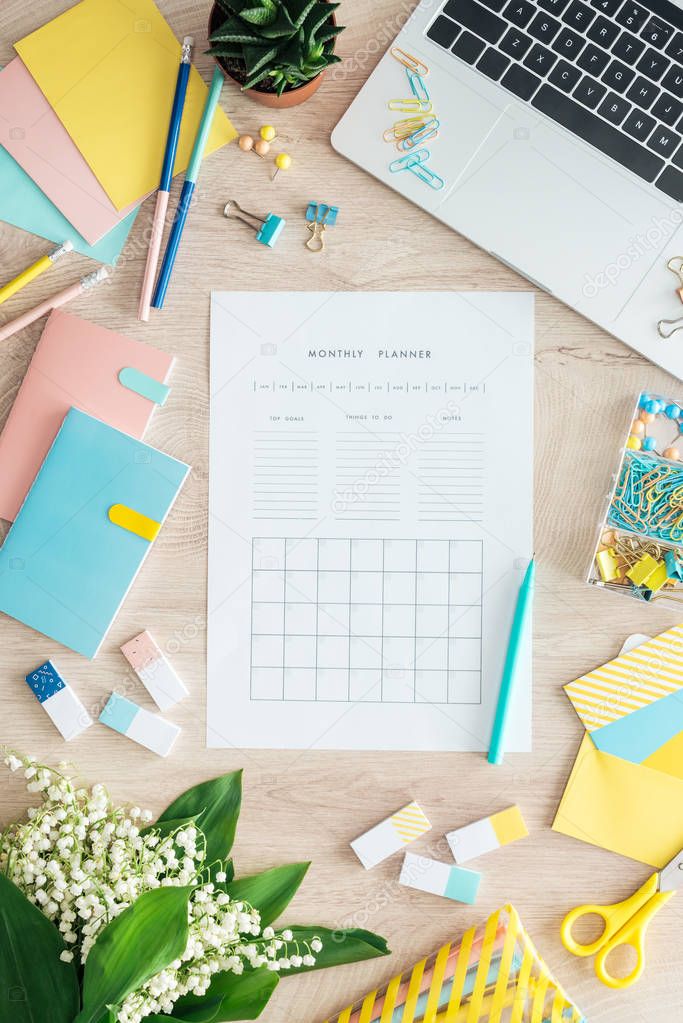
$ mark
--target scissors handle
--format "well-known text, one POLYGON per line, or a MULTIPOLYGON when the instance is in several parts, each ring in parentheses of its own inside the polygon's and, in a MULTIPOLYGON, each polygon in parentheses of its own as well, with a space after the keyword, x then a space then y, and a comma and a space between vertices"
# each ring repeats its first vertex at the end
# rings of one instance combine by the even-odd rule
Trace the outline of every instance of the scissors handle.
POLYGON ((622 902, 611 905, 585 905, 577 907, 566 915, 561 928, 561 939, 566 949, 574 955, 585 956, 596 954, 595 971, 602 983, 612 988, 625 988, 636 982, 642 973, 645 964, 644 947, 644 937, 649 921, 674 892, 658 892, 659 875, 655 872, 635 894, 622 902), (617 947, 629 945, 635 950, 637 959, 634 969, 626 977, 614 977, 606 967, 606 959, 617 947), (590 944, 580 944, 573 938, 572 929, 577 920, 589 914, 595 914, 602 918, 604 925, 601 935, 590 944))

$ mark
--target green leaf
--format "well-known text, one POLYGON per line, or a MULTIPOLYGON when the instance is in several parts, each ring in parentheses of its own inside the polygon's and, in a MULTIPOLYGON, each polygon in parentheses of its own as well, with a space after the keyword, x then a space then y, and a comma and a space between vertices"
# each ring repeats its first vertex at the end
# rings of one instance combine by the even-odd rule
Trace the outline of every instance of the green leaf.
POLYGON ((301 956, 308 952, 303 942, 310 942, 315 937, 319 937, 323 944, 322 950, 315 954, 316 964, 311 967, 303 966, 282 971, 281 977, 345 964, 362 961, 389 955, 390 951, 384 938, 371 932, 359 928, 332 930, 324 927, 304 926, 290 926, 294 940, 287 942, 288 954, 292 955, 298 942, 301 956))
POLYGON ((75 966, 71 963, 62 963, 59 957, 65 946, 58 930, 24 895, 5 875, 0 874, 0 1019, 13 1023, 34 1023, 48 1020, 52 1023, 71 1023, 79 1008, 79 990, 75 966))
POLYGON ((243 9, 240 13, 240 17, 248 23, 258 26, 269 25, 276 19, 276 6, 273 4, 269 6, 260 6, 243 9))
POLYGON ((248 77, 254 74, 271 61, 273 57, 277 54, 277 46, 259 47, 249 45, 245 45, 243 49, 243 57, 246 67, 248 77))
POLYGON ((323 2, 317 2, 306 17, 303 27, 307 44, 309 47, 315 40, 316 32, 330 19, 331 13, 340 5, 323 2))
POLYGON ((206 837, 206 863, 227 859, 233 844, 240 809, 242 786, 242 771, 239 770, 199 784, 189 789, 169 805, 159 818, 157 823, 196 815, 198 825, 206 837))
POLYGON ((271 39, 282 37, 289 37, 297 31, 286 10, 280 6, 277 11, 276 17, 266 25, 262 26, 261 33, 264 38, 271 39))
POLYGON ((256 1019, 266 1006, 276 987, 279 979, 278 974, 262 968, 246 973, 239 976, 230 972, 215 973, 205 996, 188 995, 180 998, 174 1006, 173 1017, 176 1023, 222 1023, 256 1019))
POLYGON ((227 891, 233 901, 245 901, 260 912, 261 926, 266 927, 283 912, 300 886, 311 863, 305 862, 276 867, 252 876, 238 879, 227 886, 227 891))
POLYGON ((286 7, 289 15, 293 23, 297 29, 301 27, 306 17, 317 1, 318 0, 286 0, 286 7))
POLYGON ((243 8, 253 1, 251 0, 217 0, 218 5, 227 15, 239 14, 243 8))
POLYGON ((208 55, 236 58, 242 58, 243 49, 241 44, 220 43, 215 46, 211 47, 204 52, 208 55))
POLYGON ((217 29, 216 29, 209 38, 209 42, 240 42, 253 43, 257 44, 262 41, 260 35, 253 31, 248 29, 247 25, 237 17, 230 17, 217 29))
POLYGON ((266 67, 257 72, 246 80, 242 86, 242 91, 250 89, 273 73, 268 67, 266 67))
POLYGON ((143 893, 130 906, 106 925, 99 935, 86 960, 83 981, 83 1008, 73 1023, 98 1023, 109 1005, 119 1005, 127 996, 181 955, 188 942, 188 902, 193 887, 163 887, 143 893))
POLYGON ((345 30, 345 26, 333 26, 331 24, 328 28, 324 28, 316 34, 316 39, 319 44, 325 43, 333 39, 345 30))

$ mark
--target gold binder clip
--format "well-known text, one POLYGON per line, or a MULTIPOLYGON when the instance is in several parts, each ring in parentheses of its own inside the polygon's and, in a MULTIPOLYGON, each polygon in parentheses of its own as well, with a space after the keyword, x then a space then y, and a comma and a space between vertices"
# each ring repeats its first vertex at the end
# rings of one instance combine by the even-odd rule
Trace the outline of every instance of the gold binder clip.
POLYGON ((307 227, 312 236, 305 242, 306 248, 315 253, 323 252, 325 246, 324 234, 327 226, 334 226, 340 208, 323 203, 312 202, 308 204, 306 213, 307 227))
POLYGON ((683 303, 683 257, 671 257, 667 263, 667 268, 673 272, 677 277, 680 285, 675 291, 683 303))
MULTIPOLYGON (((666 265, 669 270, 678 278, 679 286, 675 291, 682 303, 683 301, 683 257, 676 256, 669 259, 666 265)), ((674 333, 683 328, 683 317, 675 320, 660 320, 657 325, 658 332, 661 338, 669 339, 674 333)))

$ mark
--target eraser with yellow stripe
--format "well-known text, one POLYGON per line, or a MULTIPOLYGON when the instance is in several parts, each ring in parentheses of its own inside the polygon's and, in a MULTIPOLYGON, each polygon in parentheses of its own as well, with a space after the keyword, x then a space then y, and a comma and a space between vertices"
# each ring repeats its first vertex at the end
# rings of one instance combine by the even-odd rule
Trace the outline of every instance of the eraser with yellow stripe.
POLYGON ((518 806, 514 805, 507 809, 448 833, 446 837, 456 863, 462 863, 494 850, 522 838, 527 837, 528 833, 522 814, 518 806))
POLYGON ((405 846, 431 829, 431 824, 422 810, 416 802, 411 802, 350 843, 352 848, 366 869, 371 869, 388 857, 399 851, 405 846))

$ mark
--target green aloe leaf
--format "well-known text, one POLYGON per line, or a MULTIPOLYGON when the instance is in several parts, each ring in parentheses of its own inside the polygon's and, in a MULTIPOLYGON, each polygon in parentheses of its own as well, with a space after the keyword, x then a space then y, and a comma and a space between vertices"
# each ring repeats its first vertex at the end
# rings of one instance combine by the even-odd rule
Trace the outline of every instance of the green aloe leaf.
POLYGON ((243 57, 246 67, 248 77, 254 74, 271 61, 277 52, 277 46, 262 47, 250 46, 245 45, 243 49, 243 57))
POLYGON ((209 41, 213 43, 218 42, 232 42, 253 43, 257 44, 262 41, 260 35, 254 30, 249 29, 248 25, 239 18, 234 16, 229 18, 211 34, 209 41))
POLYGON ((262 928, 267 926, 283 912, 300 886, 311 863, 303 862, 273 868, 256 875, 238 879, 227 886, 227 892, 234 901, 245 901, 260 912, 262 928))
POLYGON ((218 5, 227 15, 239 14, 241 10, 250 4, 253 0, 217 0, 218 5))
POLYGON ((65 946, 57 929, 24 895, 5 875, 0 874, 0 1019, 13 1023, 34 1023, 48 1020, 52 1023, 71 1023, 79 1008, 79 990, 74 964, 62 962, 59 957, 65 946))
POLYGON ((242 782, 242 770, 227 774, 192 787, 171 803, 158 819, 157 824, 170 820, 193 816, 197 816, 197 824, 206 837, 206 863, 227 859, 233 844, 241 804, 242 782))
POLYGON ((345 26, 333 26, 331 25, 322 29, 316 34, 316 40, 319 44, 328 42, 333 39, 345 29, 345 26))
POLYGON ((284 7, 278 7, 276 17, 266 25, 261 27, 261 33, 264 38, 269 39, 273 39, 285 36, 288 37, 296 32, 296 28, 284 7))
POLYGON ((269 25, 275 20, 277 11, 275 4, 264 4, 262 6, 250 7, 246 7, 240 13, 241 18, 250 24, 258 26, 269 25))
POLYGON ((286 0, 286 7, 289 15, 296 28, 300 28, 306 17, 318 0, 286 0))
POLYGON ((215 46, 211 47, 205 51, 206 54, 216 56, 236 58, 242 58, 243 49, 241 44, 220 43, 215 46))
POLYGON ((83 978, 83 1007, 73 1023, 98 1023, 109 1006, 118 1005, 131 993, 181 955, 188 942, 188 902, 193 889, 189 887, 162 887, 144 893, 130 906, 103 928, 91 950, 86 961, 83 978))
POLYGON ((306 38, 309 42, 314 40, 317 32, 330 18, 331 14, 339 5, 322 2, 318 0, 306 17, 303 26, 306 38))
POLYGON ((386 939, 371 932, 359 928, 332 930, 323 927, 305 926, 290 926, 294 938, 287 945, 290 955, 299 942, 300 953, 303 957, 307 950, 303 942, 310 942, 316 936, 320 938, 323 944, 322 951, 314 953, 316 961, 313 967, 303 966, 286 970, 279 975, 283 978, 290 975, 386 956, 390 954, 386 939))
POLYGON ((174 1006, 173 1017, 175 1023, 228 1023, 255 1019, 261 1014, 277 986, 279 978, 277 974, 263 968, 240 975, 224 972, 215 974, 205 996, 188 995, 179 999, 174 1006))
POLYGON ((267 67, 260 70, 246 80, 242 86, 242 91, 250 89, 274 73, 267 67))

